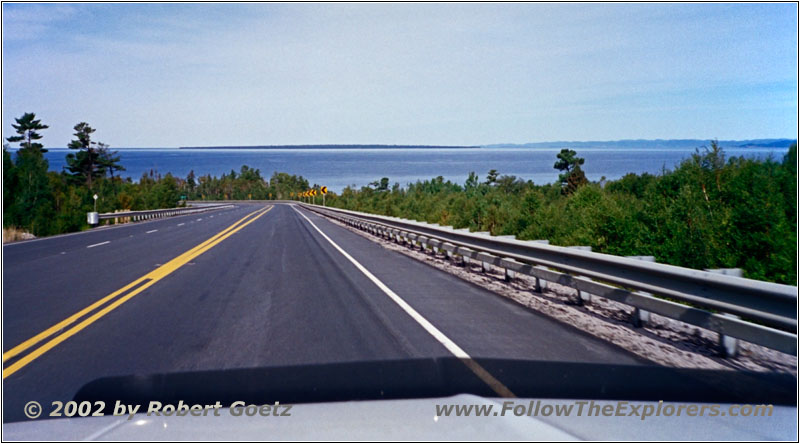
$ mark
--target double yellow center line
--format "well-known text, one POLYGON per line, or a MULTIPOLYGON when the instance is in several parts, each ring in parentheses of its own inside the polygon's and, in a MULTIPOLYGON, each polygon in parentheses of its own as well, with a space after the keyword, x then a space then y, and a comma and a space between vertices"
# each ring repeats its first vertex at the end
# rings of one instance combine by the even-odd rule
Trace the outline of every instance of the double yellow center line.
POLYGON ((83 320, 17 360, 7 367, 3 367, 3 380, 59 344, 82 330, 124 303, 200 255, 212 248, 270 211, 274 207, 270 206, 252 212, 225 229, 200 244, 171 260, 158 268, 126 285, 11 349, 3 353, 3 364, 38 344, 82 319, 83 320))

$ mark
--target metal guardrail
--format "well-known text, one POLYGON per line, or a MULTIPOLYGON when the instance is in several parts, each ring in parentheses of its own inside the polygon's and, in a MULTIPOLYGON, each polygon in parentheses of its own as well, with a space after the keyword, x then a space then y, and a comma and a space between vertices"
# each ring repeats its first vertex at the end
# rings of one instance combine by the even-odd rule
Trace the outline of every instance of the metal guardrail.
POLYGON ((717 274, 710 272, 539 243, 505 238, 411 220, 306 204, 299 205, 352 226, 414 246, 437 249, 447 252, 448 256, 456 255, 492 264, 514 272, 526 274, 545 281, 554 282, 683 322, 797 356, 797 287, 717 274), (667 297, 678 303, 655 296, 667 297), (739 315, 744 320, 726 314, 739 315))
POLYGON ((208 205, 187 207, 181 208, 163 209, 136 211, 131 211, 112 213, 103 213, 98 215, 100 220, 104 220, 120 218, 130 218, 131 221, 137 221, 197 213, 233 207, 235 205, 229 204, 210 204, 208 205))

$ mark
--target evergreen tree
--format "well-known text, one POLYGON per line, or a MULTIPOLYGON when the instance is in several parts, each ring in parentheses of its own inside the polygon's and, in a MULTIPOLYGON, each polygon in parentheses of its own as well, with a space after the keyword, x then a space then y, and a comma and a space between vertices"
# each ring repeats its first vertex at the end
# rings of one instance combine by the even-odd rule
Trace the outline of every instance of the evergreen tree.
POLYGON ((14 201, 14 192, 16 189, 17 178, 16 167, 8 150, 8 145, 4 143, 3 150, 3 226, 9 226, 13 225, 13 216, 14 214, 11 208, 14 201))
POLYGON ((121 158, 117 151, 111 151, 109 145, 101 142, 97 143, 98 162, 99 166, 104 172, 108 172, 110 178, 113 180, 115 171, 119 172, 127 169, 119 163, 121 158))
POLYGON ((98 150, 95 148, 96 142, 91 141, 91 134, 96 131, 85 122, 81 122, 74 126, 76 139, 71 141, 68 146, 71 149, 79 150, 78 153, 72 153, 68 154, 66 159, 68 166, 67 168, 72 176, 76 179, 85 182, 91 191, 93 179, 104 176, 105 172, 101 164, 98 150))
POLYGON ((573 150, 563 148, 557 156, 558 160, 554 163, 554 168, 564 172, 559 175, 559 180, 562 186, 562 192, 565 194, 573 194, 579 187, 588 183, 584 173, 580 167, 585 161, 585 159, 577 157, 577 153, 573 150))
POLYGON ((493 169, 488 172, 487 179, 485 183, 488 185, 490 185, 494 184, 497 180, 499 174, 497 170, 493 169))
POLYGON ((39 143, 33 141, 39 140, 43 137, 36 131, 40 131, 49 128, 47 125, 42 124, 40 120, 36 119, 34 113, 24 113, 21 117, 14 120, 18 123, 12 125, 18 135, 9 137, 5 140, 12 143, 21 141, 20 146, 21 150, 29 150, 34 151, 41 155, 48 151, 39 143))
POLYGON ((189 190, 189 191, 193 191, 197 185, 194 171, 192 170, 191 169, 186 178, 186 184, 189 190))
MULTIPOLYGON (((7 138, 8 142, 20 142, 20 148, 17 152, 14 168, 13 181, 10 185, 9 194, 10 202, 3 205, 10 214, 3 221, 4 225, 14 225, 28 229, 37 235, 48 234, 51 225, 52 201, 53 197, 47 173, 49 166, 43 154, 45 150, 42 144, 35 141, 43 137, 37 132, 49 128, 34 117, 35 113, 25 113, 22 117, 15 119, 17 124, 12 124, 18 135, 7 138)), ((11 165, 6 163, 6 157, 4 153, 4 170, 11 165)))
POLYGON ((471 190, 477 188, 479 184, 479 180, 477 174, 473 171, 474 172, 470 172, 468 177, 465 183, 464 188, 467 190, 471 190))

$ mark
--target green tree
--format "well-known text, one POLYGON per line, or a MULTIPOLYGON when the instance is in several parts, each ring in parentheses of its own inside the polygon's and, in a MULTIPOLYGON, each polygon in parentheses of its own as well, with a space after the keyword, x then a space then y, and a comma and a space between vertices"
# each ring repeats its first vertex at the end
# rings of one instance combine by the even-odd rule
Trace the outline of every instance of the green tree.
POLYGON ((13 225, 13 213, 11 210, 13 206, 17 180, 17 174, 16 167, 8 150, 8 145, 4 143, 3 148, 3 226, 6 227, 13 225))
POLYGON ((67 155, 66 159, 68 166, 67 168, 75 179, 85 182, 89 190, 92 190, 92 184, 94 179, 104 176, 105 172, 101 165, 99 153, 95 147, 96 143, 91 140, 91 134, 96 131, 85 122, 82 122, 75 125, 74 130, 76 139, 71 141, 67 146, 71 149, 79 150, 78 153, 71 153, 67 155))
POLYGON ((270 177, 268 192, 272 194, 275 199, 287 199, 291 197, 290 193, 294 193, 296 196, 298 192, 309 190, 309 184, 307 180, 301 176, 291 175, 287 173, 276 172, 270 177))
POLYGON ((187 187, 190 192, 194 190, 197 185, 195 174, 193 170, 192 171, 191 169, 186 178, 186 183, 187 187))
POLYGON ((464 187, 467 190, 472 190, 478 187, 479 185, 479 180, 477 174, 473 171, 474 172, 470 172, 466 181, 464 187))
POLYGON ((779 180, 781 189, 781 193, 784 197, 785 201, 784 205, 787 219, 792 226, 797 227, 797 144, 796 142, 790 146, 789 150, 783 159, 779 180))
POLYGON ((21 142, 19 147, 23 150, 37 151, 40 155, 48 151, 43 146, 43 145, 34 141, 42 139, 42 136, 37 132, 49 128, 47 125, 42 124, 40 120, 36 119, 34 113, 25 113, 19 118, 15 118, 16 124, 12 125, 18 135, 9 137, 5 140, 12 143, 21 142))
POLYGON ((488 172, 487 177, 487 179, 485 183, 485 184, 490 185, 494 184, 497 180, 499 174, 497 170, 496 169, 492 169, 488 172))
POLYGON ((378 191, 387 191, 389 187, 389 179, 388 177, 384 177, 382 178, 381 178, 380 182, 377 188, 378 191))
MULTIPOLYGON (((53 197, 48 177, 48 163, 43 154, 45 150, 42 144, 35 141, 43 137, 37 132, 49 128, 34 117, 35 113, 25 113, 22 117, 15 119, 17 124, 12 125, 16 131, 18 135, 7 138, 8 142, 20 142, 20 148, 17 152, 13 170, 14 174, 13 181, 10 185, 10 195, 12 202, 7 206, 8 215, 4 217, 4 225, 9 224, 25 228, 37 235, 44 235, 49 234, 52 218, 52 201, 53 197)), ((4 169, 7 167, 4 154, 4 169)))
POLYGON ((127 169, 120 164, 121 157, 118 153, 118 151, 111 151, 109 145, 101 142, 97 142, 98 164, 99 168, 108 173, 110 178, 113 180, 115 171, 119 172, 127 169))
POLYGON ((588 183, 584 173, 580 167, 584 163, 585 159, 577 157, 577 153, 573 150, 563 148, 557 156, 558 160, 554 163, 554 168, 564 172, 559 175, 559 180, 562 186, 562 191, 566 194, 573 194, 579 187, 588 183))

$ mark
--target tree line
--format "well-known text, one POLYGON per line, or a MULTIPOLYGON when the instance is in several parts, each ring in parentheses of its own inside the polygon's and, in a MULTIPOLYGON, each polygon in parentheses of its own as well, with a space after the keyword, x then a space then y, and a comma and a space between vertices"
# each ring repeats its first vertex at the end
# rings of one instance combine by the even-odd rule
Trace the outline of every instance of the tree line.
MULTIPOLYGON (((797 285, 797 144, 793 144, 783 159, 727 158, 719 143, 712 141, 709 148, 701 149, 671 170, 664 169, 659 175, 630 173, 618 180, 589 182, 581 168, 585 161, 569 148, 558 153, 554 168, 560 171, 558 182, 541 185, 491 169, 483 181, 473 171, 463 184, 445 181, 441 176, 402 187, 385 177, 360 188, 346 187, 341 194, 329 192, 327 202, 331 206, 419 220, 525 239, 546 239, 555 245, 587 245, 597 252, 619 255, 653 255, 659 262, 693 268, 743 268, 746 277, 797 285)), ((167 208, 183 205, 186 200, 240 200, 293 199, 301 192, 318 186, 299 176, 276 172, 268 179, 247 165, 220 176, 196 176, 192 170, 184 179, 150 170, 136 182, 114 174, 125 170, 118 154, 105 144, 91 140, 94 129, 85 122, 77 123, 66 167, 62 172, 49 172, 41 133, 49 127, 27 112, 13 126, 17 134, 5 140, 20 145, 13 158, 7 144, 3 150, 3 228, 16 227, 39 236, 87 229, 86 213, 93 210, 93 194, 98 194, 97 211, 102 212, 167 208)))
POLYGON ((540 185, 492 170, 483 182, 473 171, 463 184, 445 181, 441 176, 402 187, 395 183, 391 188, 387 177, 360 188, 346 187, 340 195, 328 195, 329 206, 412 219, 500 235, 514 235, 523 240, 547 239, 554 245, 569 246, 578 245, 591 246, 593 251, 617 255, 653 255, 658 262, 699 269, 714 268, 743 268, 746 277, 797 285, 797 213, 796 200, 797 178, 797 145, 792 145, 783 159, 728 158, 717 142, 712 140, 709 147, 698 150, 672 170, 663 170, 661 174, 628 174, 618 180, 589 183, 580 167, 585 162, 572 150, 561 150, 554 165, 561 173, 557 183, 540 185))
POLYGON ((93 140, 94 129, 86 121, 74 125, 74 138, 67 146, 74 151, 66 155, 66 168, 60 172, 49 171, 49 164, 44 155, 47 151, 41 141, 48 126, 37 119, 34 113, 25 113, 12 125, 16 134, 8 137, 3 146, 3 228, 23 231, 42 236, 78 231, 88 228, 86 213, 94 210, 94 194, 98 196, 97 211, 101 213, 169 208, 185 205, 185 200, 254 199, 288 199, 292 195, 309 188, 309 182, 301 176, 276 173, 268 180, 262 177, 259 170, 242 166, 239 172, 233 171, 218 178, 208 175, 196 177, 193 171, 184 179, 152 170, 147 172, 136 182, 118 175, 126 169, 120 162, 120 155, 103 142, 93 140), (10 144, 18 144, 16 152, 12 153, 10 144))

